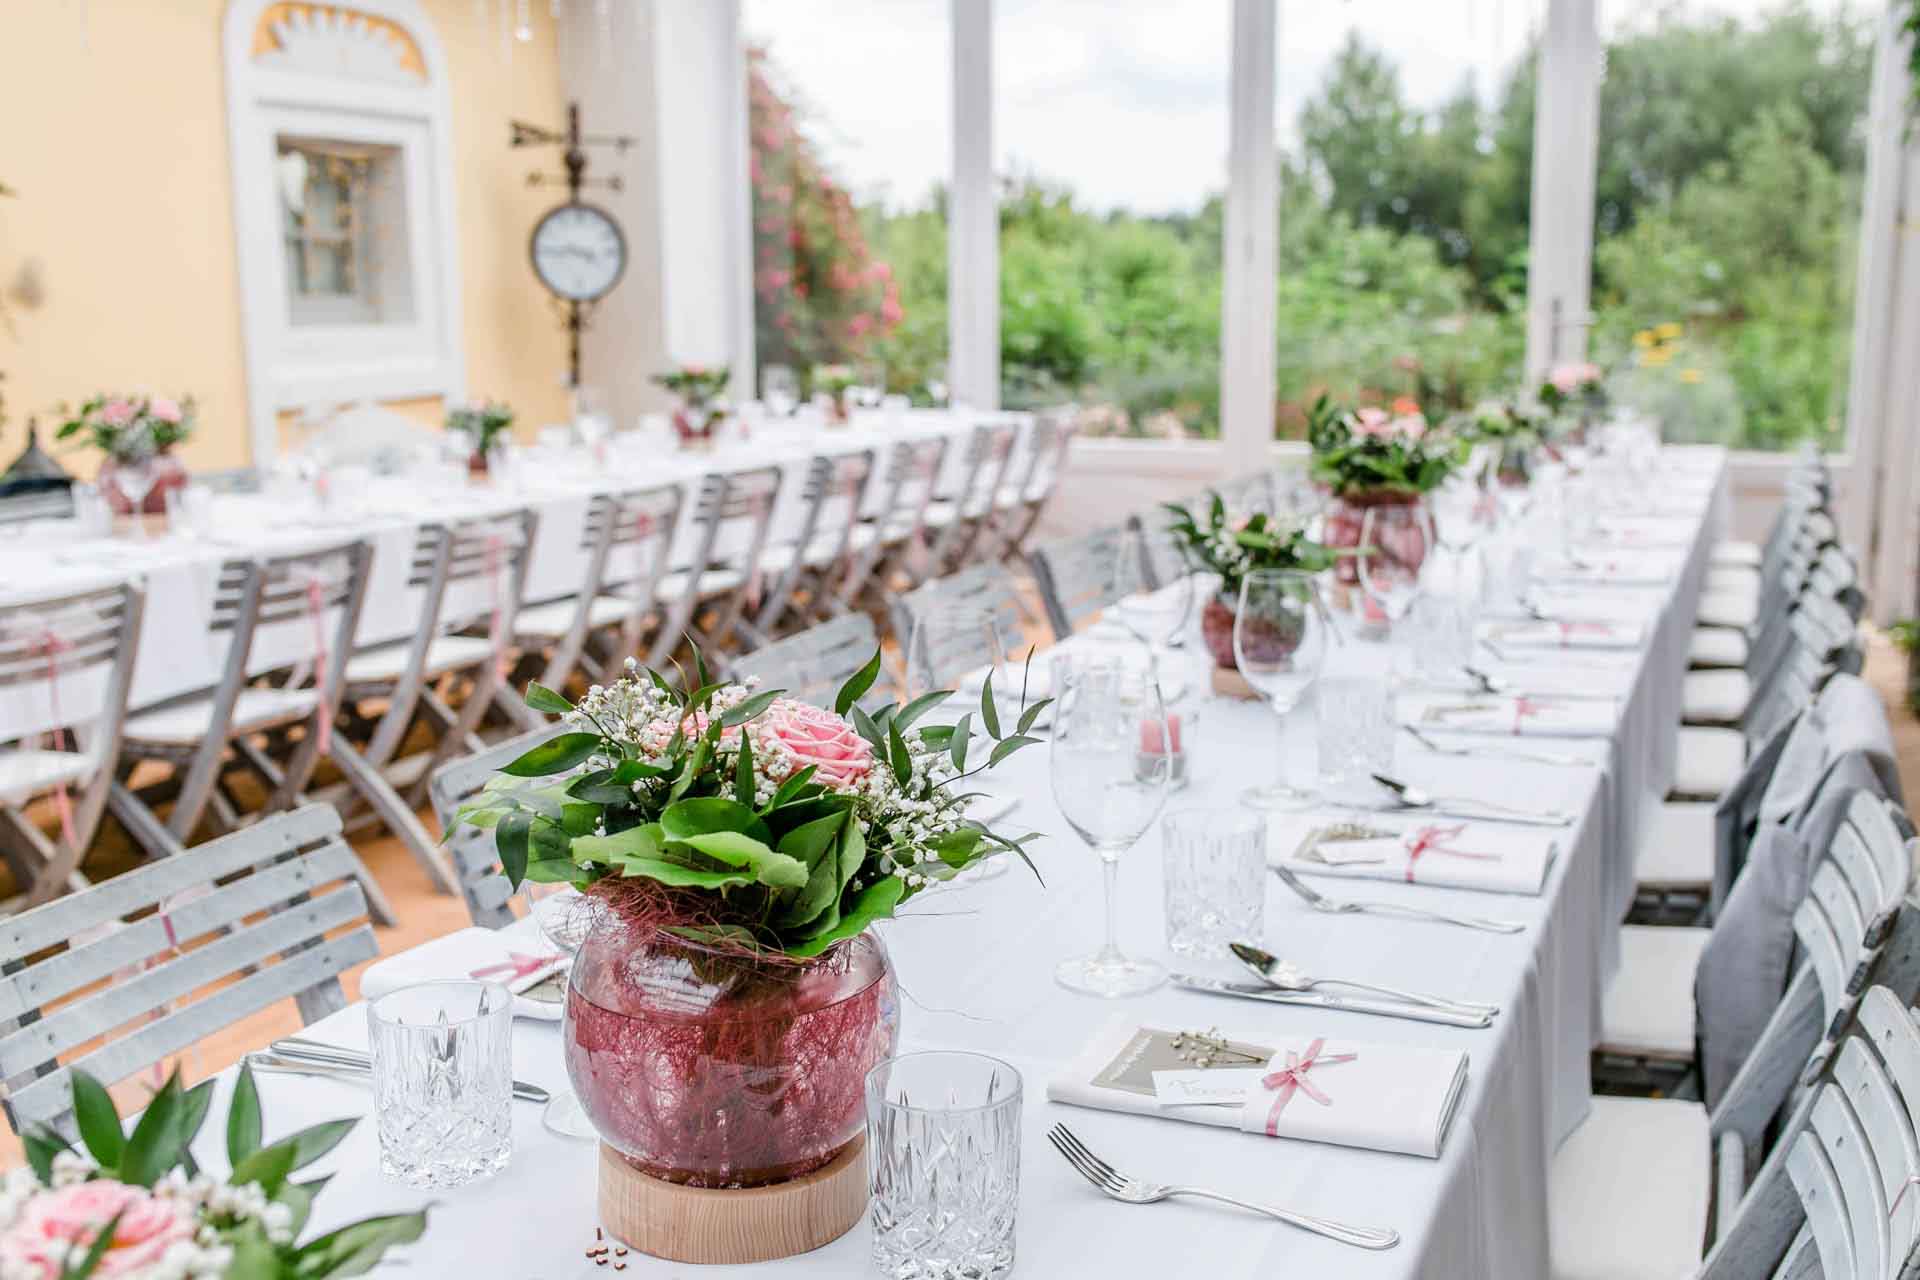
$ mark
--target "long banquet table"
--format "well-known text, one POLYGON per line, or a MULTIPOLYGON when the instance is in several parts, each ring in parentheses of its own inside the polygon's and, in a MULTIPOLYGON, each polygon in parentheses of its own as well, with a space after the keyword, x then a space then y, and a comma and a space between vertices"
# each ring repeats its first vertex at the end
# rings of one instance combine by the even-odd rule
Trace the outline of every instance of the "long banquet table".
MULTIPOLYGON (((1500 1003, 1504 1011, 1483 1031, 1219 999, 1170 987, 1112 1005, 1068 993, 1050 980, 1055 962, 1093 947, 1100 923, 1098 862, 1067 830, 1051 798, 1044 750, 1022 754, 997 785, 1019 803, 1007 821, 1046 832, 1038 858, 1045 887, 1019 870, 928 896, 883 930, 904 992, 903 1048, 962 1047, 994 1053, 1019 1066, 1026 1081, 1017 1274, 1044 1277, 1538 1277, 1548 1273, 1547 1180, 1553 1148, 1582 1121, 1589 1101, 1588 1053, 1632 880, 1631 852, 1671 773, 1676 696, 1708 548, 1724 520, 1723 453, 1672 449, 1665 457, 1669 493, 1657 513, 1684 535, 1684 567, 1653 599, 1648 642, 1613 666, 1580 671, 1623 697, 1613 736, 1547 744, 1592 760, 1586 768, 1428 755, 1401 737, 1396 769, 1434 790, 1474 790, 1577 813, 1538 898, 1369 882, 1352 887, 1366 896, 1526 921, 1526 932, 1508 937, 1383 918, 1317 915, 1274 883, 1266 901, 1266 945, 1311 970, 1500 1003), (1296 1034, 1463 1049, 1471 1056, 1469 1085, 1438 1160, 1380 1154, 1048 1103, 1045 1085, 1109 1017, 1170 1030, 1215 1027, 1246 1038, 1296 1034), (1186 1201, 1139 1208, 1103 1199, 1049 1149, 1043 1130, 1066 1121, 1096 1151, 1128 1173, 1219 1188, 1317 1215, 1400 1230, 1404 1243, 1385 1253, 1360 1252, 1236 1210, 1186 1201)), ((424 1241, 393 1255, 381 1273, 561 1280, 600 1272, 582 1256, 596 1228, 593 1146, 548 1133, 535 1106, 516 1104, 513 1164, 493 1181, 429 1196, 379 1180, 372 1123, 363 1124, 321 1167, 342 1172, 319 1202, 315 1226, 435 1201, 424 1241)), ((1168 808, 1224 806, 1273 769, 1271 716, 1263 707, 1204 698, 1191 737, 1193 783, 1168 808)), ((1122 861, 1119 915, 1123 945, 1181 968, 1236 976, 1163 951, 1158 835, 1151 834, 1122 861)), ((634 1276, 848 1277, 868 1273, 865 1224, 819 1252, 759 1267, 695 1268, 629 1255, 634 1276)), ((274 1076, 259 1081, 272 1132, 369 1109, 366 1090, 347 1083, 274 1076)), ((555 1089, 566 1088, 556 1024, 520 1022, 515 1035, 516 1075, 555 1089)), ((312 1026, 310 1036, 364 1046, 365 1012, 357 1005, 312 1026)), ((1291 733, 1296 770, 1310 757, 1314 733, 1304 720, 1291 733)), ((1391 661, 1389 646, 1361 646, 1346 659, 1365 665, 1391 661)), ((219 1168, 218 1137, 209 1133, 206 1159, 219 1168)))

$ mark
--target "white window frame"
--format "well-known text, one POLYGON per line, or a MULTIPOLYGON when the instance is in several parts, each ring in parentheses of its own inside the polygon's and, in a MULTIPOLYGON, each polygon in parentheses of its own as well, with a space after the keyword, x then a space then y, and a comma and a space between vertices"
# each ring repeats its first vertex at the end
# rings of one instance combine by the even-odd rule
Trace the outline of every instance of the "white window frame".
POLYGON ((333 26, 326 38, 299 42, 271 57, 255 53, 255 33, 272 0, 232 0, 224 26, 229 136, 252 457, 268 460, 277 453, 279 412, 311 405, 430 397, 465 398, 465 371, 452 174, 451 118, 445 55, 418 0, 352 0, 339 11, 320 11, 333 26), (411 318, 403 323, 293 324, 275 162, 281 136, 396 147, 403 173, 411 318), (381 34, 352 23, 357 14, 403 29, 417 51, 425 77, 395 74, 381 34))

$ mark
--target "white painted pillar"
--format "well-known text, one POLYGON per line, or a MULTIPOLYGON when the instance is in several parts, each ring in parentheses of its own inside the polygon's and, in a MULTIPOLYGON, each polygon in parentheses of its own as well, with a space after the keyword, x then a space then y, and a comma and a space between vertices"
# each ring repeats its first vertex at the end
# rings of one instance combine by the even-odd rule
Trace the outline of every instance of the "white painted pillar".
POLYGON ((996 409, 1000 402, 999 266, 997 193, 993 170, 992 90, 993 0, 951 0, 952 112, 952 160, 948 215, 949 381, 953 402, 981 409, 996 409))
POLYGON ((1539 379, 1552 364, 1586 358, 1588 336, 1602 52, 1595 18, 1595 0, 1550 0, 1539 54, 1530 213, 1526 370, 1530 382, 1539 379))
POLYGON ((1234 0, 1230 57, 1229 173, 1224 212, 1220 392, 1223 464, 1229 475, 1265 466, 1272 446, 1276 391, 1278 180, 1274 127, 1277 23, 1276 0, 1234 0))

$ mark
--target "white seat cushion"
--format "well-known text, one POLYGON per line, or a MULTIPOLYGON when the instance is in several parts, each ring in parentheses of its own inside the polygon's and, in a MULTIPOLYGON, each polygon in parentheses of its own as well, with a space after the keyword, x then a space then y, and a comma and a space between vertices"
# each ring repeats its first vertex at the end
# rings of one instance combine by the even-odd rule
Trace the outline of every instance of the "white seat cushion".
MULTIPOLYGON (((162 708, 131 717, 125 725, 125 738, 135 742, 149 742, 172 746, 195 745, 214 731, 212 697, 202 697, 174 706, 162 708)), ((244 688, 236 698, 231 725, 236 732, 249 732, 295 722, 311 714, 317 701, 314 689, 244 688)))
POLYGON ((1748 656, 1748 640, 1740 630, 1710 626, 1696 628, 1692 633, 1689 648, 1689 666, 1707 668, 1744 666, 1748 656))
MULTIPOLYGON (((805 564, 815 568, 827 566, 841 553, 840 536, 837 530, 831 533, 817 535, 809 545, 805 554, 805 564)), ((762 554, 762 569, 764 573, 775 574, 785 572, 793 563, 797 550, 797 544, 789 542, 767 547, 762 554)), ((847 538, 847 550, 854 552, 863 551, 872 544, 878 533, 872 525, 863 523, 854 526, 847 538)))
POLYGON ((1758 593, 1760 586, 1760 575, 1757 569, 1738 566, 1709 567, 1705 577, 1704 590, 1709 592, 1720 591, 1733 591, 1758 593))
POLYGON ((1666 802, 1659 806, 1636 854, 1635 871, 1637 884, 1650 888, 1705 887, 1712 883, 1716 857, 1715 806, 1707 802, 1666 802))
POLYGON ((78 781, 91 775, 97 766, 92 756, 75 752, 35 749, 0 751, 0 803, 19 804, 61 785, 78 781))
POLYGON ((1620 964, 1604 995, 1600 1046, 1601 1051, 1686 1061, 1693 1057, 1695 1042, 1695 972, 1711 931, 1704 928, 1625 925, 1620 930, 1620 964))
POLYGON ((1702 625, 1746 629, 1754 623, 1758 609, 1758 591, 1724 588, 1710 588, 1702 594, 1695 620, 1702 625))
POLYGON ((1753 568, 1760 568, 1763 558, 1762 548, 1757 544, 1738 540, 1728 540, 1717 543, 1711 548, 1709 562, 1713 566, 1739 566, 1753 568))
MULTIPOLYGON (((747 574, 735 568, 710 568, 699 573, 696 594, 698 598, 706 598, 737 589, 745 583, 747 574)), ((656 587, 656 597, 664 602, 674 602, 684 598, 694 575, 685 569, 673 571, 664 576, 656 587)))
POLYGON ((1683 680, 1682 703, 1683 720, 1688 723, 1703 724, 1736 724, 1745 713, 1751 697, 1751 682, 1744 670, 1710 670, 1688 673, 1683 680))
POLYGON ((1682 797, 1716 799, 1737 780, 1745 764, 1745 737, 1738 730, 1686 725, 1679 730, 1673 795, 1682 797))
POLYGON ((1594 1097, 1587 1117, 1553 1154, 1549 1178, 1550 1273, 1553 1280, 1675 1280, 1692 1275, 1701 1261, 1711 1187, 1711 1144, 1707 1111, 1699 1102, 1631 1097, 1594 1097))
MULTIPOLYGON (((492 642, 484 637, 445 635, 434 639, 428 648, 423 675, 431 677, 451 670, 480 665, 493 656, 492 642)), ((345 674, 348 684, 381 683, 398 679, 406 671, 411 642, 396 642, 375 647, 356 654, 348 661, 345 674)))
MULTIPOLYGON (((564 636, 573 626, 578 609, 578 599, 566 599, 520 609, 515 620, 515 634, 541 638, 564 636)), ((634 602, 611 596, 599 596, 592 601, 589 610, 589 629, 613 626, 622 623, 632 611, 634 602)))

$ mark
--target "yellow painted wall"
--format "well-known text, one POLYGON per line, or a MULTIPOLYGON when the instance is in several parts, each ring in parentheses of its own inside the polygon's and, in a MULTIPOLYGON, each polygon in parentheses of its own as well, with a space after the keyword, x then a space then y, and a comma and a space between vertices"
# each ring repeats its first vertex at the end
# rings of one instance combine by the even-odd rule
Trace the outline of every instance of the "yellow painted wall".
MULTIPOLYGON (((223 0, 0 0, 0 183, 17 194, 0 200, 0 305, 12 319, 12 336, 0 324, 0 369, 9 422, 0 429, 0 468, 20 448, 28 414, 49 418, 52 404, 111 388, 194 395, 201 405, 200 431, 182 452, 191 467, 230 466, 249 461, 222 58, 223 0), (35 264, 46 296, 33 310, 6 296, 29 260, 35 264)), ((526 259, 527 234, 556 193, 524 184, 536 155, 508 151, 508 119, 560 123, 565 101, 549 5, 533 4, 534 40, 503 47, 496 6, 464 0, 422 0, 449 62, 456 212, 469 392, 512 402, 523 432, 564 417, 565 340, 526 259)), ((92 472, 91 456, 61 457, 71 470, 92 472)))

